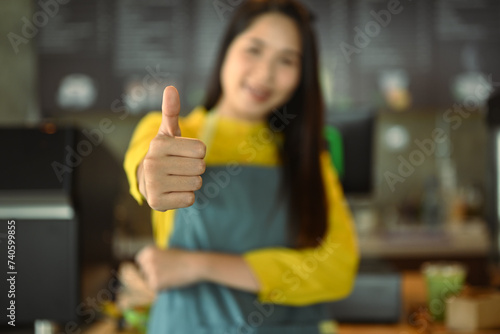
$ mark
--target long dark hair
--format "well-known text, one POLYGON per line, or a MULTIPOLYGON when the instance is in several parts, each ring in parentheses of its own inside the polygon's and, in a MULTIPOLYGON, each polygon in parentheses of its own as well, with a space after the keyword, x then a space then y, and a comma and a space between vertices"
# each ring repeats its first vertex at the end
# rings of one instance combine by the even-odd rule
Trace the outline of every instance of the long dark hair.
MULTIPOLYGON (((249 0, 240 5, 233 15, 222 41, 207 91, 207 95, 203 104, 206 109, 210 110, 217 104, 222 93, 220 74, 227 50, 234 39, 241 33, 249 27, 255 18, 265 13, 274 12, 283 14, 295 21, 300 32, 302 43, 302 65, 300 82, 290 100, 282 107, 278 108, 278 112, 286 113, 290 119, 283 122, 282 126, 284 137, 284 142, 280 149, 280 155, 283 165, 284 186, 290 199, 290 227, 295 239, 295 246, 299 248, 317 246, 325 234, 327 227, 327 213, 326 198, 320 163, 320 152, 324 145, 322 135, 324 120, 324 110, 318 76, 318 55, 315 35, 311 23, 313 19, 311 14, 306 8, 296 1, 292 0, 249 0)), ((269 119, 274 116, 276 122, 276 116, 271 112, 269 119)))

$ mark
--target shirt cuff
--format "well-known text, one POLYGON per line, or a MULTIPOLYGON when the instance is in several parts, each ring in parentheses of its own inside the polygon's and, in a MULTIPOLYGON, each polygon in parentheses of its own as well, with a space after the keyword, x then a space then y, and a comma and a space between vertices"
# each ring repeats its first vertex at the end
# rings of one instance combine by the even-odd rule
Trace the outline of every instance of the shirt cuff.
POLYGON ((265 303, 271 303, 280 304, 285 301, 285 297, 284 292, 280 289, 272 286, 270 282, 272 279, 269 274, 269 269, 276 265, 271 258, 260 253, 262 252, 266 252, 266 250, 261 251, 257 250, 242 254, 243 258, 250 267, 255 277, 259 283, 259 291, 257 292, 257 296, 260 302, 265 303))

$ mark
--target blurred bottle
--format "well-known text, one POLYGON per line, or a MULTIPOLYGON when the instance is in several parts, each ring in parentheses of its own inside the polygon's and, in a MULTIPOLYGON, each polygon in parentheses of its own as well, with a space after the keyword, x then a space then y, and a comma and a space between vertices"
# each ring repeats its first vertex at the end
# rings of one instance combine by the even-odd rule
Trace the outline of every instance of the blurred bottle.
POLYGON ((438 228, 443 225, 443 219, 442 200, 440 190, 439 183, 436 176, 432 175, 426 179, 424 187, 424 191, 422 201, 422 220, 426 226, 433 228, 433 229, 438 228))
POLYGON ((463 193, 464 201, 466 210, 465 215, 467 220, 481 218, 483 218, 484 212, 484 196, 483 191, 477 183, 472 183, 474 184, 469 184, 465 186, 461 189, 463 193))

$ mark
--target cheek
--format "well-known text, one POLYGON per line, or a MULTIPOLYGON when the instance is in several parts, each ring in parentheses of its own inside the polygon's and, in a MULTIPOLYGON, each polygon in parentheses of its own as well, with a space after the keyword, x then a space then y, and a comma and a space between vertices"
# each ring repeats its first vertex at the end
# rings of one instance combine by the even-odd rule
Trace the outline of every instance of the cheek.
POLYGON ((224 91, 230 90, 231 86, 232 77, 231 74, 233 72, 234 62, 229 49, 227 53, 222 66, 220 76, 221 84, 224 91))
POLYGON ((220 79, 223 91, 227 91, 229 89, 230 85, 231 76, 230 75, 231 70, 230 65, 227 61, 225 61, 221 69, 220 75, 220 79))
POLYGON ((238 85, 242 76, 245 72, 248 66, 248 61, 245 60, 244 55, 239 54, 233 51, 228 53, 223 66, 222 75, 222 85, 228 89, 235 88, 234 85, 238 85))

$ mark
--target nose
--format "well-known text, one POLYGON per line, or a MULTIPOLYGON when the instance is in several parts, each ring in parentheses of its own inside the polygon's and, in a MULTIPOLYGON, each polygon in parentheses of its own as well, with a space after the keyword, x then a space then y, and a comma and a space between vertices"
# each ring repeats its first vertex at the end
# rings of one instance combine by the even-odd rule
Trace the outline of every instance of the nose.
POLYGON ((255 80, 261 84, 269 84, 273 82, 275 75, 275 66, 274 62, 270 59, 266 58, 262 58, 257 63, 254 69, 254 74, 257 80, 255 80))

